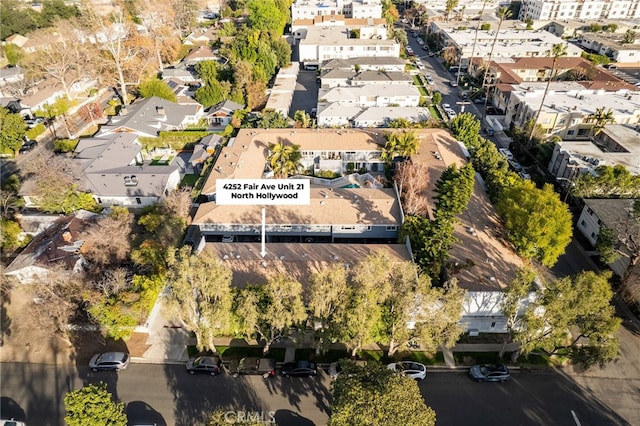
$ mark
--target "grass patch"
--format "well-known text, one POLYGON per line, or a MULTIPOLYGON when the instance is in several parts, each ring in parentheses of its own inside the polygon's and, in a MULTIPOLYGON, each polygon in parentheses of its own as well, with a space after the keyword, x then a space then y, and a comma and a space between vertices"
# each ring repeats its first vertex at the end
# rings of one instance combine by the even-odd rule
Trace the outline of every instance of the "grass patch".
POLYGON ((427 108, 429 108, 429 111, 432 117, 437 120, 442 120, 442 117, 440 113, 437 108, 434 107, 436 106, 431 105, 427 108))
POLYGON ((175 157, 176 156, 169 156, 168 158, 164 159, 160 157, 153 158, 150 164, 152 166, 163 166, 171 164, 171 163, 175 157))
POLYGON ((193 174, 186 174, 183 178, 180 184, 180 187, 189 187, 194 188, 197 181, 198 181, 199 175, 193 174))

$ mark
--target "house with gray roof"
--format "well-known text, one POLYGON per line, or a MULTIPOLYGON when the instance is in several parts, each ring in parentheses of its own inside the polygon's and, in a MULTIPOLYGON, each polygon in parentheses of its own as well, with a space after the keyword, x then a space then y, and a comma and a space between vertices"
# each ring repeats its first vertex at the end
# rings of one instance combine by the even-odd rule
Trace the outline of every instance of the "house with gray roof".
POLYGON ((232 117, 236 110, 244 109, 244 106, 236 102, 229 100, 225 100, 213 106, 212 106, 205 110, 205 116, 209 122, 210 125, 216 127, 224 127, 230 124, 232 117))
POLYGON ((108 123, 101 128, 100 134, 123 132, 133 133, 139 136, 152 137, 157 137, 159 132, 163 131, 182 130, 188 125, 197 123, 202 118, 204 113, 202 105, 196 104, 182 105, 154 96, 122 107, 118 115, 110 116, 108 123))
POLYGON ((83 180, 80 185, 92 194, 97 203, 103 206, 117 205, 130 208, 143 207, 157 202, 162 196, 175 189, 180 181, 180 169, 176 152, 170 149, 156 149, 150 152, 143 149, 138 140, 139 136, 133 133, 117 132, 80 140, 74 152, 74 157, 82 170, 83 180))

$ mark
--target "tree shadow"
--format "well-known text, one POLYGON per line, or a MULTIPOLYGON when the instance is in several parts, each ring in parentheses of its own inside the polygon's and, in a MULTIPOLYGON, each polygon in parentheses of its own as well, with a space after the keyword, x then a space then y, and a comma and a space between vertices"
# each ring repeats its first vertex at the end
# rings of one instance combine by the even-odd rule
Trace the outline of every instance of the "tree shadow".
POLYGON ((9 397, 1 396, 0 399, 0 417, 3 419, 12 419, 17 421, 26 422, 26 413, 18 403, 9 397))
POLYGON ((126 405, 126 413, 129 425, 142 425, 167 426, 167 423, 162 415, 148 404, 142 401, 132 401, 126 405))
POLYGON ((314 422, 302 416, 297 413, 290 410, 277 410, 274 417, 277 425, 280 426, 314 426, 314 422))

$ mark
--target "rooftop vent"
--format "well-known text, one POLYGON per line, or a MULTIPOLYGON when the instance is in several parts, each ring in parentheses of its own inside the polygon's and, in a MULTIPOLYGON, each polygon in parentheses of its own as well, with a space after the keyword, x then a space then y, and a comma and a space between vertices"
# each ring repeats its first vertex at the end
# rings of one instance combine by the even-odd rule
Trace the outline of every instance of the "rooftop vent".
POLYGON ((129 176, 124 176, 124 182, 125 186, 137 186, 138 182, 138 179, 136 175, 133 175, 129 176))
POLYGON ((164 106, 157 106, 156 109, 156 113, 163 116, 165 115, 165 111, 164 106))

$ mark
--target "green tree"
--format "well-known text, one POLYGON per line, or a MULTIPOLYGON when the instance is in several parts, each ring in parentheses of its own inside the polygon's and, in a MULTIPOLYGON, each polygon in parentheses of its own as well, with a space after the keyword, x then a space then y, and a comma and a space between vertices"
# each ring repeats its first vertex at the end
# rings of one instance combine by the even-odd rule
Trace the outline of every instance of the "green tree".
POLYGON ((266 109, 268 110, 264 110, 257 120, 253 123, 255 128, 263 128, 267 129, 274 128, 287 128, 290 126, 290 122, 289 118, 285 116, 281 113, 270 109, 266 109))
POLYGON ((489 23, 482 23, 480 26, 480 30, 485 31, 489 31, 491 28, 491 24, 489 23))
POLYGON ((289 5, 284 2, 276 2, 276 0, 248 0, 246 6, 249 11, 248 22, 251 28, 266 32, 272 36, 281 36, 288 19, 287 9, 284 8, 289 5))
POLYGON ((636 36, 636 32, 630 29, 628 29, 625 33, 621 42, 621 44, 632 44, 635 42, 636 36))
POLYGON ((275 55, 277 59, 277 66, 281 68, 288 66, 291 61, 291 47, 285 39, 281 38, 276 38, 278 39, 271 40, 271 49, 275 55))
POLYGON ((611 123, 615 123, 615 119, 611 108, 605 111, 605 107, 598 107, 591 115, 587 116, 586 123, 593 123, 593 127, 591 128, 592 136, 595 136, 603 130, 607 124, 611 123))
POLYGON ((199 254, 191 254, 191 247, 184 247, 173 257, 169 259, 169 269, 167 275, 167 283, 170 287, 170 291, 167 297, 167 305, 172 312, 182 320, 195 335, 198 349, 216 351, 213 341, 214 337, 229 334, 231 322, 232 294, 231 292, 232 270, 220 260, 207 251, 203 251, 199 254))
POLYGON ((350 289, 348 279, 348 270, 341 265, 336 265, 324 269, 311 275, 306 299, 306 305, 314 322, 317 338, 316 350, 317 354, 329 344, 338 341, 342 334, 347 311, 347 305, 350 295, 350 289))
POLYGON ((415 381, 409 378, 400 376, 380 365, 370 364, 364 367, 357 366, 350 362, 345 362, 341 373, 333 384, 332 395, 331 415, 328 426, 395 425, 412 425, 431 426, 435 425, 436 417, 435 412, 426 405, 415 381))
POLYGON ((241 290, 237 298, 234 311, 239 319, 240 333, 250 337, 257 336, 265 341, 263 352, 268 353, 271 345, 275 340, 288 334, 289 328, 300 324, 308 317, 302 298, 302 284, 296 280, 290 279, 282 275, 271 278, 263 287, 248 286, 241 290))
POLYGON ((141 83, 138 89, 139 94, 144 98, 154 97, 153 96, 174 102, 178 102, 175 94, 169 85, 165 82, 156 78, 153 78, 148 80, 141 83))
POLYGON ((416 136, 415 132, 411 130, 405 130, 398 132, 388 132, 384 134, 386 142, 381 155, 381 157, 388 165, 397 157, 407 158, 417 153, 420 145, 420 142, 416 136))
POLYGON ((405 129, 413 127, 411 122, 408 120, 404 118, 399 118, 388 121, 387 126, 389 128, 398 128, 405 129))
POLYGON ((450 129, 456 139, 460 140, 468 146, 474 147, 477 143, 480 134, 481 124, 479 120, 471 113, 466 112, 456 116, 449 124, 450 129))
POLYGON ((609 282, 611 272, 596 273, 588 270, 573 277, 566 277, 548 284, 546 288, 539 291, 537 301, 530 305, 521 319, 514 339, 521 344, 521 353, 526 355, 536 350, 541 350, 548 354, 554 354, 561 349, 568 350, 569 357, 575 362, 587 367, 597 364, 601 366, 617 357, 618 353, 618 341, 615 335, 621 323, 620 319, 615 316, 615 308, 611 305, 613 294, 609 282))
POLYGON ((231 90, 231 84, 226 81, 219 81, 215 79, 206 81, 204 85, 196 90, 194 98, 206 108, 217 104, 228 98, 231 90))
POLYGON ((296 127, 304 128, 308 128, 312 126, 312 120, 310 116, 306 111, 302 110, 297 110, 294 114, 294 120, 296 123, 296 127))
POLYGON ((580 174, 573 180, 573 186, 572 195, 576 197, 583 198, 640 198, 640 176, 631 174, 624 166, 620 165, 614 166, 597 166, 595 175, 588 173, 580 174))
POLYGON ((442 101, 442 94, 439 92, 434 92, 432 96, 432 104, 435 105, 440 105, 440 104, 442 101))
POLYGON ((16 45, 11 43, 8 43, 2 47, 4 47, 4 54, 7 60, 10 65, 15 66, 20 64, 25 55, 21 48, 16 45))
POLYGON ((520 315, 525 309, 527 305, 527 301, 531 293, 535 292, 537 288, 535 284, 536 276, 534 270, 524 267, 518 270, 514 279, 503 293, 502 306, 502 312, 506 322, 507 334, 505 337, 503 346, 500 352, 500 358, 504 353, 506 344, 512 341, 514 332, 518 329, 520 315))
POLYGON ((418 311, 415 329, 415 335, 420 345, 419 349, 434 356, 439 346, 450 348, 454 346, 464 331, 459 324, 463 309, 463 301, 466 291, 458 286, 456 280, 452 279, 444 283, 443 287, 432 287, 426 294, 422 295, 421 307, 418 311))
POLYGON ((459 169, 455 163, 445 169, 435 185, 436 197, 435 195, 436 205, 434 215, 435 219, 452 220, 466 210, 469 201, 473 192, 475 180, 475 172, 472 165, 468 163, 459 169))
POLYGON ((391 270, 391 259, 383 252, 375 252, 360 262, 353 268, 352 281, 352 290, 347 313, 345 332, 347 347, 351 349, 351 354, 353 358, 364 345, 377 340, 376 328, 380 322, 382 314, 382 304, 388 296, 390 289, 389 274, 391 270))
POLYGON ((299 145, 288 144, 283 140, 275 144, 269 144, 269 154, 266 159, 269 163, 276 178, 286 178, 297 173, 301 167, 300 162, 302 156, 299 145))
POLYGON ((605 263, 610 264, 615 262, 621 257, 621 253, 615 249, 618 239, 613 230, 603 225, 601 225, 595 247, 599 254, 600 260, 605 263))
POLYGON ((459 0, 446 0, 445 7, 445 18, 448 22, 451 13, 458 5, 459 4, 459 0))
POLYGON ((0 107, 0 152, 9 152, 14 154, 19 150, 22 145, 24 136, 26 132, 27 126, 23 118, 18 114, 10 113, 8 109, 0 107))
POLYGON ((22 230, 18 222, 8 219, 2 218, 0 224, 0 246, 5 253, 9 253, 23 245, 19 238, 19 234, 23 231, 22 230))
POLYGON ((510 239, 514 244, 519 254, 528 259, 538 259, 543 264, 549 267, 553 266, 571 240, 572 236, 572 220, 571 215, 566 204, 561 201, 551 185, 546 185, 541 189, 536 188, 532 181, 522 180, 518 184, 504 189, 496 205, 496 210, 503 220, 510 239))
POLYGON ((64 402, 66 411, 65 421, 68 426, 127 426, 127 419, 123 402, 113 402, 113 396, 108 392, 106 384, 103 381, 96 384, 90 384, 81 388, 67 393, 64 398, 64 402))

